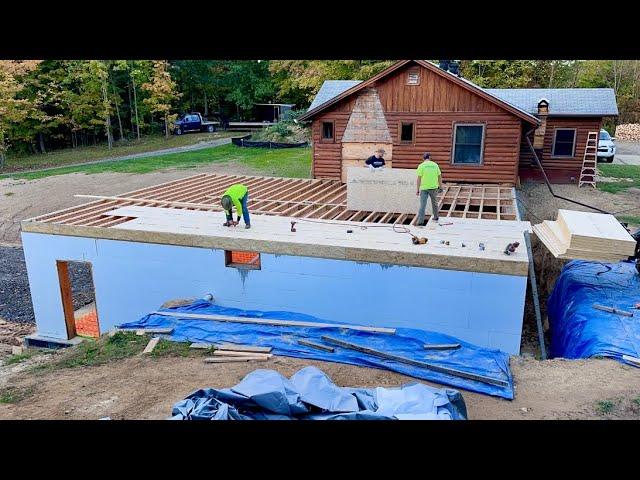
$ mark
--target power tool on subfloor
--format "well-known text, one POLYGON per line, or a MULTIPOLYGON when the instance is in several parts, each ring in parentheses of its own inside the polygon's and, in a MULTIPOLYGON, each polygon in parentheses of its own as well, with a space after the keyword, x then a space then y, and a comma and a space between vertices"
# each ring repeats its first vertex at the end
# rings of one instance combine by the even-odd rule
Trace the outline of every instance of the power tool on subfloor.
POLYGON ((410 235, 412 236, 412 242, 414 245, 418 245, 425 244, 428 242, 428 239, 424 237, 418 237, 414 235, 410 235))
POLYGON ((514 242, 508 244, 505 249, 504 252, 505 255, 510 255, 510 254, 515 252, 519 245, 519 242, 514 242))

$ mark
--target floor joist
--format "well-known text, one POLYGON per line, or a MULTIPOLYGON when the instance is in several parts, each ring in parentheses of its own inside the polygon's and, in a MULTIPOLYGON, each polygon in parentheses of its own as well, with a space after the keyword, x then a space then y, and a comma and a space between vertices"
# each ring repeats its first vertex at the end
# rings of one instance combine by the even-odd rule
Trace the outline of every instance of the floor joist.
MULTIPOLYGON (((243 183, 249 187, 249 210, 254 213, 302 218, 312 218, 329 221, 342 220, 371 223, 415 225, 416 215, 393 212, 355 211, 347 209, 347 186, 339 181, 323 179, 301 179, 239 175, 198 174, 194 176, 136 190, 116 196, 82 196, 96 200, 85 204, 61 210, 27 220, 38 222, 78 226, 109 227, 125 222, 129 218, 108 216, 104 214, 119 207, 132 206, 159 207, 201 211, 220 211, 219 198, 229 186, 235 183, 243 183)), ((518 220, 512 187, 492 185, 444 184, 443 192, 438 195, 439 216, 483 219, 518 220)))

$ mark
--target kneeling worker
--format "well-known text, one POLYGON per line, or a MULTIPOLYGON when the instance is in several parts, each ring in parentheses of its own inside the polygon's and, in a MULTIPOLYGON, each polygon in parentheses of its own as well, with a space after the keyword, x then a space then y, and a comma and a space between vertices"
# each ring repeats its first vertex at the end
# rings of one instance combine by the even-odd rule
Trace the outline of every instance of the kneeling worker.
POLYGON ((225 210, 227 222, 222 225, 227 226, 237 226, 242 215, 246 229, 250 228, 250 221, 249 212, 247 207, 248 195, 248 188, 242 184, 234 184, 227 189, 221 198, 221 202, 224 210, 225 210), (236 207, 237 221, 233 221, 232 209, 234 205, 236 207))
POLYGON ((423 161, 418 167, 416 171, 417 175, 416 195, 420 197, 419 209, 417 219, 417 225, 423 226, 427 199, 428 196, 431 201, 434 222, 439 220, 438 214, 437 193, 442 190, 442 181, 441 172, 438 164, 430 160, 430 153, 424 153, 423 157, 423 161))
POLYGON ((381 168, 385 166, 385 161, 383 157, 385 150, 381 148, 379 148, 374 155, 370 156, 364 163, 369 166, 370 169, 374 169, 381 168))

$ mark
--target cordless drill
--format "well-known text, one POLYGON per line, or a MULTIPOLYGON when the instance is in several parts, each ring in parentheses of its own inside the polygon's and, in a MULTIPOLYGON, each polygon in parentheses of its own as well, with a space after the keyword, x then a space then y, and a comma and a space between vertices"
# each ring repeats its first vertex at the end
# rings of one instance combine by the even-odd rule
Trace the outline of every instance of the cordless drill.
POLYGON ((514 253, 519 245, 519 242, 514 242, 508 244, 505 249, 504 252, 505 255, 509 255, 512 253, 514 253))

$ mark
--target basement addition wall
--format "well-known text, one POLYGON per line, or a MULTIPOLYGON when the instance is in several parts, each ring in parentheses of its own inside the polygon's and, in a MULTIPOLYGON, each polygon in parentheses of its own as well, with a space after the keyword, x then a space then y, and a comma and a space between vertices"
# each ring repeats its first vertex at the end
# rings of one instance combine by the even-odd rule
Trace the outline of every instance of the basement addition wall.
POLYGON ((38 335, 62 339, 67 338, 55 260, 90 261, 92 265, 101 330, 105 332, 119 324, 138 319, 171 299, 199 297, 211 292, 219 305, 249 309, 294 311, 337 322, 377 326, 418 328, 439 331, 478 345, 499 349, 511 354, 519 354, 527 277, 401 266, 283 255, 261 254, 261 270, 242 270, 225 266, 224 250, 163 245, 24 232, 22 238, 38 335))

